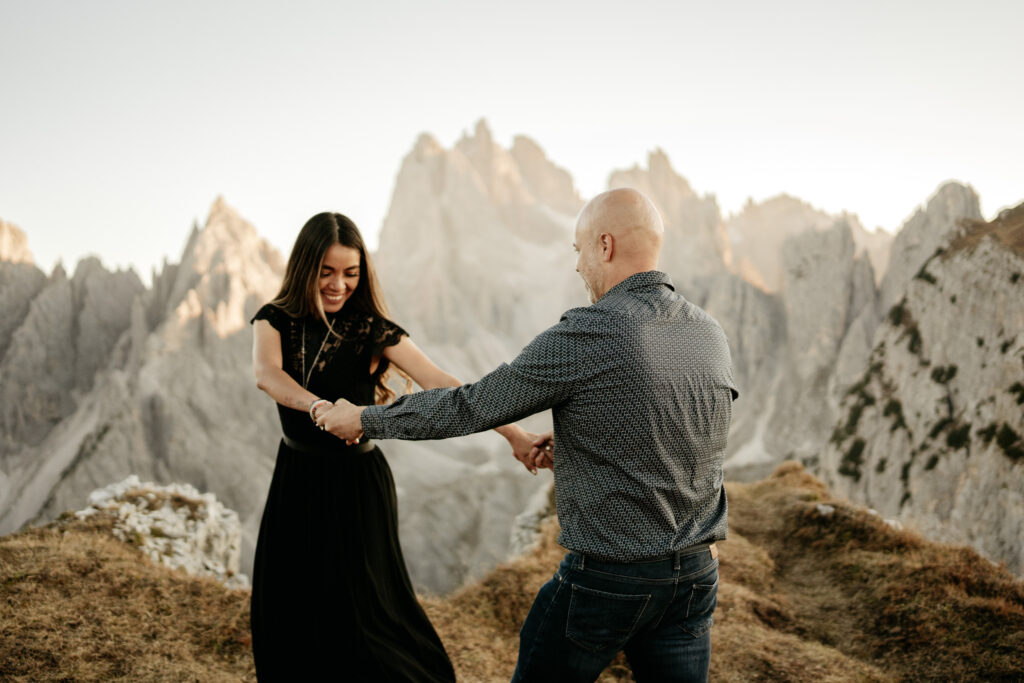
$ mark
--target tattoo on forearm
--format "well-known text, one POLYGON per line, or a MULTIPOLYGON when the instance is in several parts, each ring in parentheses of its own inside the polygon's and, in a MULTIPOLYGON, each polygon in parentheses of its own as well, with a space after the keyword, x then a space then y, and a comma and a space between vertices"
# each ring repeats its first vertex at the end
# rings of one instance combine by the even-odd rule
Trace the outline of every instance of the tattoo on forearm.
POLYGON ((300 399, 295 399, 292 404, 292 407, 297 410, 305 410, 309 407, 306 402, 300 399))

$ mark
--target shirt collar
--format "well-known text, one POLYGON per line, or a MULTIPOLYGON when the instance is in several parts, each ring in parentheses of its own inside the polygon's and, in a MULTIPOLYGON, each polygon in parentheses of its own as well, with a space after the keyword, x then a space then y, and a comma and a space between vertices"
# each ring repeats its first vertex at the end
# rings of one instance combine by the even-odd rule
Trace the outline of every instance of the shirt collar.
POLYGON ((602 299, 613 293, 619 293, 629 291, 637 291, 657 285, 663 285, 674 291, 674 286, 669 275, 660 271, 653 270, 633 274, 608 290, 602 299))

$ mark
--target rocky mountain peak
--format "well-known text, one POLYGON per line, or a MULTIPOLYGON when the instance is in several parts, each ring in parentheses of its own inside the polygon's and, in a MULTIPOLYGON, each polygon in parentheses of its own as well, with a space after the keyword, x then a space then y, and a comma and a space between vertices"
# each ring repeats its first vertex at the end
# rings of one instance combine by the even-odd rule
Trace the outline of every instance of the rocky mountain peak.
POLYGON ((33 257, 29 249, 27 237, 16 225, 0 220, 0 261, 7 261, 17 263, 34 263, 33 257))
MULTIPOLYGON (((567 173, 548 160, 538 145, 520 137, 510 151, 494 142, 484 122, 479 122, 474 135, 461 138, 450 151, 426 145, 422 136, 415 149, 405 157, 397 178, 390 208, 381 231, 377 262, 392 310, 400 322, 437 343, 469 343, 469 338, 486 337, 477 347, 503 351, 480 355, 480 368, 505 359, 505 348, 527 341, 529 332, 542 329, 536 324, 523 325, 523 319, 536 316, 523 301, 557 261, 557 278, 576 276, 571 267, 570 232, 574 216, 582 204, 567 173), (562 241, 564 250, 554 245, 562 241)), ((556 296, 544 305, 543 321, 555 321, 570 299, 556 296)))
POLYGON ((562 213, 572 215, 576 214, 583 205, 583 201, 576 190, 571 176, 568 171, 554 164, 536 142, 526 136, 518 135, 514 139, 510 154, 517 164, 523 181, 537 203, 544 204, 562 213))
POLYGON ((418 137, 413 149, 412 153, 418 161, 422 161, 424 157, 438 154, 443 152, 443 147, 434 136, 426 132, 422 132, 418 137))
POLYGON ((246 314, 253 305, 249 297, 265 301, 274 295, 284 270, 284 258, 259 235, 255 228, 219 196, 213 203, 203 228, 194 227, 181 259, 180 265, 171 272, 173 276, 165 306, 172 308, 186 307, 178 311, 180 318, 192 318, 204 310, 212 312, 214 329, 223 337, 247 324, 246 314))
POLYGON ((731 243, 733 268, 747 280, 762 287, 767 291, 777 291, 781 288, 783 279, 782 246, 786 239, 806 231, 821 231, 832 225, 836 218, 797 198, 784 194, 758 202, 749 199, 740 213, 726 219, 726 229, 731 243))
POLYGON ((730 246, 717 202, 712 195, 699 197, 687 181, 673 169, 666 154, 659 149, 649 153, 647 170, 638 166, 610 173, 608 187, 632 187, 646 194, 659 209, 665 224, 665 239, 662 256, 662 268, 672 276, 676 284, 688 288, 701 278, 721 273, 731 259, 730 246))
POLYGON ((958 231, 961 220, 981 220, 979 199, 972 187, 955 182, 947 182, 939 187, 923 207, 919 208, 903 225, 895 237, 891 247, 889 264, 881 284, 880 302, 883 310, 887 310, 900 299, 907 285, 925 262, 934 255, 939 246, 949 242, 958 231))

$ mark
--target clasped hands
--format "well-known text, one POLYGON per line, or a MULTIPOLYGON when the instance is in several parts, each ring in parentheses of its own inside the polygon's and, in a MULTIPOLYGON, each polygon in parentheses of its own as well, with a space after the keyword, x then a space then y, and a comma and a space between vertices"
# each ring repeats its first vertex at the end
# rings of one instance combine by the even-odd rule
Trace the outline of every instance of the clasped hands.
POLYGON ((330 409, 317 414, 316 423, 319 427, 342 439, 349 445, 358 443, 363 434, 361 422, 361 415, 364 408, 353 404, 346 400, 339 398, 330 409))
MULTIPOLYGON (((506 437, 513 449, 513 456, 523 464, 532 474, 536 474, 538 468, 553 468, 554 447, 553 432, 550 431, 540 435, 527 432, 516 425, 510 425, 511 432, 506 437)), ((363 434, 361 419, 363 407, 356 406, 344 399, 338 399, 331 408, 317 414, 316 425, 343 440, 349 445, 358 443, 363 434)))

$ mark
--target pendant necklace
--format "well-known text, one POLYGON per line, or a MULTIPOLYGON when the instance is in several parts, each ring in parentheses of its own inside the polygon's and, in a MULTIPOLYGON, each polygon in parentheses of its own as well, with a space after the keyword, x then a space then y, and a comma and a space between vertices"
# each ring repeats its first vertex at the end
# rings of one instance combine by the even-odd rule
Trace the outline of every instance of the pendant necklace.
POLYGON ((303 319, 301 330, 301 347, 302 374, 304 381, 302 385, 304 389, 308 388, 309 379, 323 350, 327 340, 332 331, 330 325, 322 341, 307 374, 305 359, 305 339, 306 323, 303 319))

